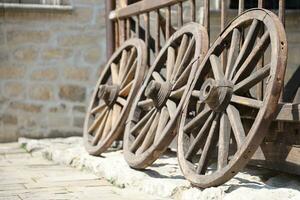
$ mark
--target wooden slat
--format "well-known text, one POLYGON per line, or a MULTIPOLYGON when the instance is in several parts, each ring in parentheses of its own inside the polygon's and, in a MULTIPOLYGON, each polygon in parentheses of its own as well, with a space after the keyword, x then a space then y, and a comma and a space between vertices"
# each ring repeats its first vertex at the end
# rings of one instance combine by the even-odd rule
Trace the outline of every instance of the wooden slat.
POLYGON ((239 0, 238 13, 239 14, 241 14, 244 10, 245 6, 244 5, 244 0, 239 0))
POLYGON ((165 36, 166 40, 168 40, 171 34, 170 35, 171 20, 171 8, 169 5, 166 9, 166 17, 165 32, 165 36))
POLYGON ((160 13, 159 9, 157 10, 156 11, 156 22, 155 37, 155 51, 156 57, 159 53, 160 49, 160 13))
POLYGON ((286 3, 285 0, 279 0, 279 17, 285 27, 285 9, 286 5, 285 7, 286 3))
POLYGON ((196 21, 196 9, 195 0, 190 0, 191 12, 191 21, 194 22, 196 21))
POLYGON ((180 2, 179 4, 178 2, 177 9, 178 9, 177 14, 177 21, 178 19, 177 24, 178 28, 182 27, 183 23, 183 11, 182 2, 180 2))
POLYGON ((139 38, 140 38, 140 16, 138 15, 136 15, 136 22, 135 27, 136 37, 139 38))
POLYGON ((148 12, 145 15, 145 41, 147 49, 147 55, 148 53, 147 60, 148 58, 147 62, 149 66, 150 64, 150 50, 149 45, 150 47, 150 41, 149 43, 150 39, 150 16, 148 12))
POLYGON ((131 5, 129 5, 125 8, 121 8, 110 12, 109 17, 111 20, 115 20, 125 18, 130 16, 152 11, 169 6, 176 4, 176 3, 185 1, 187 0, 152 0, 148 1, 141 1, 131 5))
POLYGON ((299 122, 300 118, 300 104, 286 103, 281 103, 280 105, 279 103, 276 119, 278 121, 284 121, 299 122))

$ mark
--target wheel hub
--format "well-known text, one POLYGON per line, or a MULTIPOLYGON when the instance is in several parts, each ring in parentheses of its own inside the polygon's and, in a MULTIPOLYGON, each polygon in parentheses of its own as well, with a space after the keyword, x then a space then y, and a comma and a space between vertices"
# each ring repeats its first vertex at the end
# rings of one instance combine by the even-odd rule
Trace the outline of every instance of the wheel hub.
POLYGON ((119 86, 115 85, 100 85, 99 88, 98 95, 99 99, 102 99, 105 103, 108 106, 112 106, 115 102, 117 99, 119 91, 119 86))
POLYGON ((158 108, 161 108, 165 103, 166 102, 171 91, 171 84, 168 82, 163 82, 163 83, 152 80, 148 85, 145 91, 145 96, 153 100, 154 105, 158 108))
POLYGON ((233 85, 230 81, 226 80, 221 80, 217 81, 213 79, 210 78, 206 80, 205 81, 200 90, 200 94, 199 98, 201 102, 205 102, 211 109, 217 112, 221 112, 224 111, 230 102, 232 96, 233 90, 233 85))

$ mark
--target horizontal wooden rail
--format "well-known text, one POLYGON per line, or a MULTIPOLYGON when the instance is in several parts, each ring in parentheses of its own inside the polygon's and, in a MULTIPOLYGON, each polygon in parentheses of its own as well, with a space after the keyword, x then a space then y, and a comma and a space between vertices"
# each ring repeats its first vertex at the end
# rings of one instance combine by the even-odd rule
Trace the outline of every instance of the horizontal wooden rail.
POLYGON ((110 12, 109 17, 112 20, 120 19, 136 15, 144 13, 153 11, 157 9, 163 8, 165 7, 174 5, 181 2, 188 1, 186 0, 151 0, 149 1, 142 1, 129 5, 124 8, 121 8, 110 12))

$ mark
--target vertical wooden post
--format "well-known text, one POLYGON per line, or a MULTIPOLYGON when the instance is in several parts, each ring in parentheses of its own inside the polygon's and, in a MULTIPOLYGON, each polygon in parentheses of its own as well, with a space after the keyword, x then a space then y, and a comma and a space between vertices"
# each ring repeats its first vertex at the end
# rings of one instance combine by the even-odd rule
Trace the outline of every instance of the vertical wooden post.
POLYGON ((155 39, 155 55, 157 56, 160 50, 160 13, 159 9, 157 10, 156 11, 156 28, 155 32, 156 30, 155 39))
MULTIPOLYGON (((227 7, 226 0, 221 0, 221 31, 223 31, 225 27, 227 15, 227 7)), ((225 71, 227 60, 227 52, 228 51, 224 50, 221 57, 221 61, 222 67, 225 73, 225 71)))
POLYGON ((182 2, 179 2, 178 5, 178 10, 177 15, 178 23, 177 21, 178 28, 182 27, 183 23, 183 13, 182 6, 182 2))
POLYGON ((209 41, 208 42, 210 41, 210 4, 209 0, 204 0, 204 14, 205 12, 204 17, 204 27, 207 29, 209 41))
POLYGON ((148 57, 147 56, 148 60, 148 66, 150 63, 150 46, 149 48, 150 44, 149 46, 150 30, 150 25, 149 12, 146 12, 145 15, 145 30, 146 28, 145 33, 145 41, 147 49, 148 57))
POLYGON ((135 30, 136 32, 136 37, 139 38, 140 38, 140 16, 138 15, 135 17, 137 18, 135 30))
POLYGON ((105 8, 106 20, 106 49, 107 49, 106 53, 107 61, 113 53, 114 52, 115 44, 115 26, 113 21, 108 18, 110 12, 115 9, 115 1, 113 0, 106 0, 105 8))
POLYGON ((131 36, 131 28, 130 17, 126 19, 126 37, 128 40, 131 36))
POLYGON ((238 10, 238 14, 241 14, 244 10, 245 8, 244 4, 244 0, 239 0, 238 10))
POLYGON ((194 22, 196 21, 196 11, 195 0, 190 0, 191 8, 191 21, 194 22))
MULTIPOLYGON (((264 84, 262 80, 261 82, 257 84, 257 88, 255 89, 257 89, 256 94, 257 92, 257 97, 259 100, 263 100, 264 90, 264 84)), ((257 68, 260 69, 263 67, 264 63, 264 57, 263 54, 257 65, 257 68)), ((258 8, 264 8, 265 6, 265 1, 263 0, 258 0, 258 8)), ((260 36, 262 36, 264 32, 264 31, 263 29, 260 33, 260 36)))
POLYGON ((263 0, 258 0, 258 8, 264 8, 265 6, 265 1, 263 0))
MULTIPOLYGON (((285 3, 286 4, 285 0, 279 0, 279 9, 278 14, 281 21, 284 26, 285 26, 285 5, 286 7, 285 3)), ((284 88, 283 86, 281 94, 280 101, 281 103, 283 100, 284 88)), ((283 84, 284 86, 284 83, 283 84)))
POLYGON ((285 0, 279 0, 279 17, 285 27, 285 10, 286 4, 285 0))
POLYGON ((171 8, 169 5, 166 9, 166 32, 165 30, 166 37, 165 35, 166 40, 168 40, 170 36, 170 32, 171 20, 171 8))

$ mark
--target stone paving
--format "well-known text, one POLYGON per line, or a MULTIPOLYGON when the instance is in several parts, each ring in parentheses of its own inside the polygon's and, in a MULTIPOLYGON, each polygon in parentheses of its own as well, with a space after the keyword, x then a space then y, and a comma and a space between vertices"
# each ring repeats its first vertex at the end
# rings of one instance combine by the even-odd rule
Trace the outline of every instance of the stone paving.
POLYGON ((59 138, 53 139, 34 140, 28 139, 20 139, 18 142, 34 155, 42 155, 48 159, 60 164, 71 166, 78 169, 88 170, 104 178, 115 185, 123 187, 127 189, 134 189, 152 195, 179 200, 260 200, 270 199, 275 200, 300 200, 300 180, 299 176, 295 176, 260 168, 253 167, 244 169, 228 182, 220 186, 204 189, 193 188, 184 178, 181 173, 175 153, 164 155, 153 164, 145 170, 138 171, 130 168, 125 161, 123 155, 122 150, 104 152, 101 157, 97 157, 88 155, 83 146, 82 137, 71 137, 63 139, 59 138))
POLYGON ((138 199, 136 200, 162 199, 135 190, 118 188, 102 178, 89 172, 72 168, 67 166, 60 165, 45 159, 42 155, 37 153, 33 154, 29 153, 17 143, 4 143, 0 145, 0 200, 37 200, 60 199, 86 199, 90 200, 94 199, 101 200, 129 200, 138 199))

